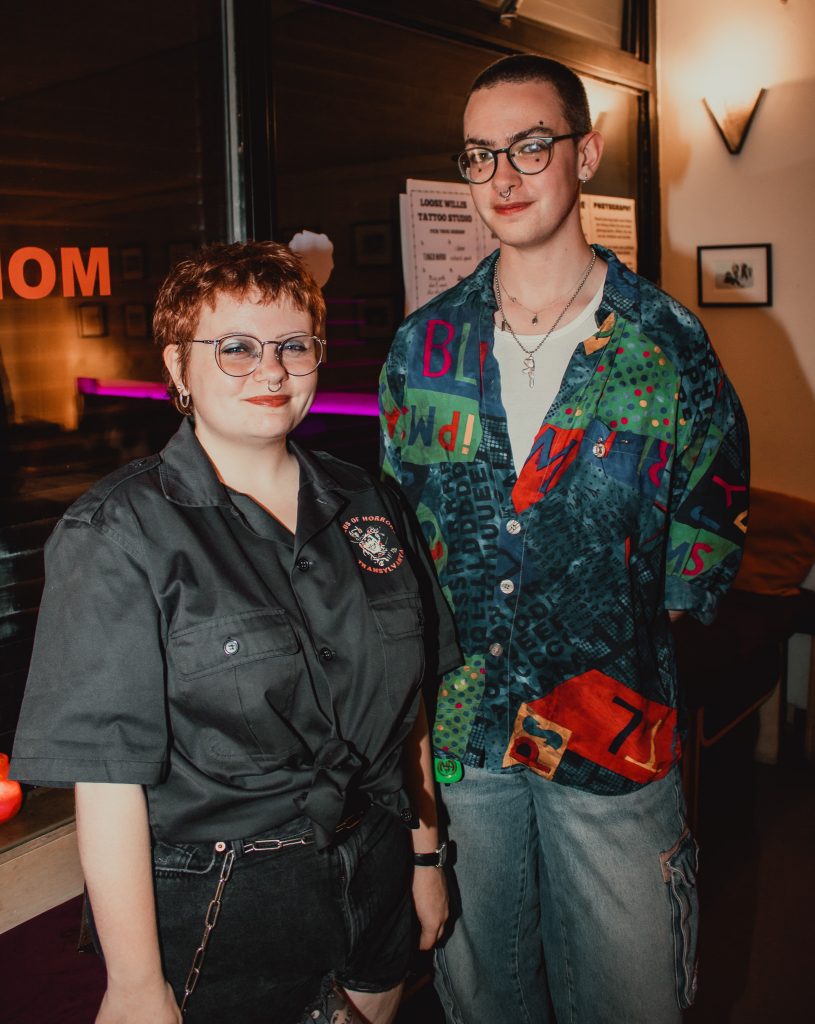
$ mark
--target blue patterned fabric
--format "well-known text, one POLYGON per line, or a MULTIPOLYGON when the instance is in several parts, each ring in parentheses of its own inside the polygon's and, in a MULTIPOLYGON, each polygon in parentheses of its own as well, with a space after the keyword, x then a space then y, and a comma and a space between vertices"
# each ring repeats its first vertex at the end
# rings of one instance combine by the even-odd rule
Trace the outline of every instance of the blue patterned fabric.
POLYGON ((621 794, 667 774, 679 755, 681 726, 668 609, 686 611, 707 623, 738 568, 747 521, 748 429, 737 398, 697 318, 650 282, 629 271, 610 251, 596 247, 609 266, 595 334, 577 347, 519 476, 513 466, 498 366, 493 354, 493 253, 470 276, 408 317, 398 332, 380 379, 383 468, 400 483, 417 513, 445 593, 455 613, 466 664, 443 679, 433 732, 436 753, 497 772, 521 764, 547 778, 600 793, 621 794))

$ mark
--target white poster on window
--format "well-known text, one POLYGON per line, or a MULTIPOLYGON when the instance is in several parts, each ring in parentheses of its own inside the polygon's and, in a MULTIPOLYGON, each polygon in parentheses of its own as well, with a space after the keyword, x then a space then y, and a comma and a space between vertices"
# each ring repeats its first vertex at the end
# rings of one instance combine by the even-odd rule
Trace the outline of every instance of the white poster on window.
MULTIPOLYGON (((401 251, 405 289, 405 316, 470 274, 482 259, 497 247, 498 241, 478 216, 467 184, 407 179, 406 194, 400 196, 401 251)), ((582 195, 580 199, 581 224, 587 240, 612 249, 621 260, 633 270, 637 270, 637 245, 635 199, 593 195, 582 195)))
POLYGON ((582 228, 588 241, 612 249, 621 261, 636 273, 637 267, 637 246, 635 200, 631 198, 615 197, 583 194, 580 200, 580 211, 582 228))
POLYGON ((467 184, 407 179, 406 194, 400 197, 401 244, 405 294, 405 311, 406 315, 470 274, 481 260, 498 246, 498 241, 485 226, 476 211, 467 184))

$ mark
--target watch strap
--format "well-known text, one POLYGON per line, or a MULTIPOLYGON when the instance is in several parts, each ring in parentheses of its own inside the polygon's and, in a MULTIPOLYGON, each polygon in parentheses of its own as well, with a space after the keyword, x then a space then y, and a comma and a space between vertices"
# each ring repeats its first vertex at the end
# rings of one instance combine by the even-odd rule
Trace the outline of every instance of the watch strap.
POLYGON ((435 851, 426 853, 413 853, 413 861, 415 866, 426 867, 443 867, 446 862, 447 848, 446 841, 441 843, 435 851))

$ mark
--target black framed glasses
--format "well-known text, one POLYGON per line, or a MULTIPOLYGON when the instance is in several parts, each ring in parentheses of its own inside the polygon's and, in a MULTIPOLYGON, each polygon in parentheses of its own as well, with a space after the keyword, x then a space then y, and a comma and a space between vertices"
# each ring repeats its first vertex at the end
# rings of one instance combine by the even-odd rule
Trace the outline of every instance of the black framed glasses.
POLYGON ((282 339, 262 341, 248 334, 231 334, 221 338, 209 340, 193 339, 193 343, 213 345, 216 362, 221 371, 232 377, 242 377, 251 374, 261 363, 266 345, 274 346, 277 359, 289 376, 305 376, 314 372, 323 360, 325 351, 325 340, 304 334, 294 334, 282 339))
POLYGON ((510 164, 518 172, 525 175, 534 175, 544 172, 551 162, 555 143, 562 140, 580 138, 584 133, 573 132, 566 134, 551 136, 528 136, 518 140, 508 147, 497 149, 479 146, 470 146, 455 157, 462 177, 470 183, 477 184, 486 183, 492 179, 496 171, 499 154, 505 153, 510 164))

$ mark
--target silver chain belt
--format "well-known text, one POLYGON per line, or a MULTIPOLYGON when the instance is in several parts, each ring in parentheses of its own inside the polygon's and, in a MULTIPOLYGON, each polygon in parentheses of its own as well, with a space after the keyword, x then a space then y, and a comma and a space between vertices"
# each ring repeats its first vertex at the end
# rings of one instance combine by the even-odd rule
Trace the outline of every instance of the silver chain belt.
MULTIPOLYGON (((215 843, 215 853, 224 853, 216 889, 206 911, 203 933, 184 984, 184 993, 180 1009, 182 1015, 186 1014, 187 1004, 199 980, 210 936, 218 920, 222 905, 224 888, 231 875, 236 855, 233 847, 229 847, 226 842, 220 841, 215 843)), ((289 847, 313 845, 316 841, 312 831, 301 836, 278 839, 259 839, 241 843, 242 853, 272 852, 289 847)), ((345 819, 337 825, 335 832, 340 833, 357 828, 365 813, 361 812, 345 819)))

